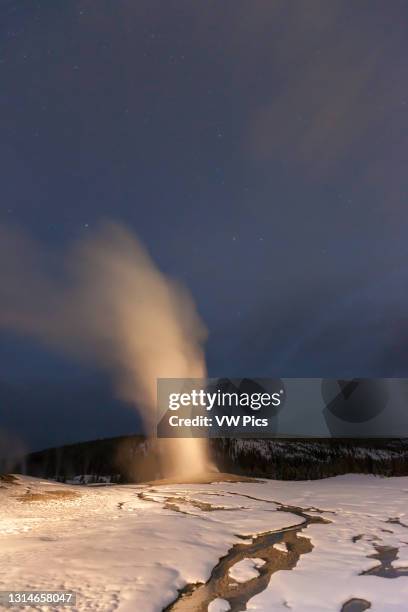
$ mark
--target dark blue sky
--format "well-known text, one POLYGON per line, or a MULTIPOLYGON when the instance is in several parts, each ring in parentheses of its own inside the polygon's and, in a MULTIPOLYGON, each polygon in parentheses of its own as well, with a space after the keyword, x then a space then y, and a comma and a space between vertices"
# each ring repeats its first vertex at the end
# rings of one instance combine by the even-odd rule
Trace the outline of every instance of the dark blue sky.
MULTIPOLYGON (((308 376, 406 376, 407 314, 407 178, 408 108, 406 2, 314 0, 294 3, 266 0, 193 3, 185 0, 12 1, 0 0, 0 148, 1 176, 0 223, 22 227, 52 249, 60 249, 109 218, 122 222, 139 235, 161 269, 187 284, 209 329, 208 360, 211 375, 308 376)), ((109 398, 101 418, 101 389, 109 396, 100 373, 86 370, 24 339, 5 334, 0 336, 0 427, 20 434, 29 445, 36 446, 130 431, 139 426, 132 412, 109 398), (60 427, 54 404, 63 391, 86 399, 63 403, 64 427, 60 427), (10 383, 17 394, 25 386, 27 398, 10 402, 10 383), (33 422, 48 424, 37 432, 33 422), (82 423, 95 421, 94 430, 82 423)))

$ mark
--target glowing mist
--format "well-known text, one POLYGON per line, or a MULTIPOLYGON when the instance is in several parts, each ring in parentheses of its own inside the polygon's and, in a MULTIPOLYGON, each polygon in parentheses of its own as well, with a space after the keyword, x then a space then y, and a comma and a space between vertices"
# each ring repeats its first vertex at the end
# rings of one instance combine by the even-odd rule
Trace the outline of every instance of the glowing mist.
MULTIPOLYGON (((206 330, 187 291, 176 282, 161 273, 139 241, 120 225, 107 225, 98 232, 78 243, 58 265, 55 254, 46 254, 28 238, 4 228, 0 230, 0 255, 2 282, 0 293, 0 327, 31 335, 50 346, 103 367, 113 376, 119 396, 131 403, 141 411, 147 431, 151 434, 156 418, 156 378, 204 378, 206 374, 203 346, 206 336, 206 330)), ((165 476, 195 476, 208 469, 207 443, 201 439, 168 439, 159 443, 163 459, 162 471, 165 476)))

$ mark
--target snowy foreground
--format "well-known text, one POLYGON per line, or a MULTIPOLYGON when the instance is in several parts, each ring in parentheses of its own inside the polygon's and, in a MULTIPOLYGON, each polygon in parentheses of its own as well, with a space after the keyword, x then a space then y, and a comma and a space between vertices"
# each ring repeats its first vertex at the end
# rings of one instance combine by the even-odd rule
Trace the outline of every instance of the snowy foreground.
POLYGON ((182 598, 168 609, 219 612, 223 610, 292 611, 311 612, 367 609, 386 612, 408 610, 408 478, 385 478, 350 475, 317 481, 295 482, 269 481, 245 482, 224 482, 205 484, 84 487, 63 485, 26 477, 0 481, 0 590, 67 589, 77 592, 77 610, 117 610, 129 612, 158 612, 176 600, 180 590, 189 585, 210 582, 197 590, 197 599, 182 598), (373 574, 362 574, 374 567, 373 574))

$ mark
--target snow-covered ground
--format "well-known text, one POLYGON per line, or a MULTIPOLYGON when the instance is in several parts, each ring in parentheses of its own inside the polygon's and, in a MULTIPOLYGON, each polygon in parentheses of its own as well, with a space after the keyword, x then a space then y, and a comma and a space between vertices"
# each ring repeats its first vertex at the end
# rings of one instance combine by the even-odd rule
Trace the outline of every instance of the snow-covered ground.
POLYGON ((260 575, 257 568, 265 564, 265 562, 263 559, 253 558, 244 558, 243 560, 236 563, 230 568, 229 572, 229 576, 234 580, 241 583, 246 582, 260 575))
MULTIPOLYGON (((408 550, 408 478, 383 478, 359 475, 348 475, 317 481, 294 482, 270 481, 155 486, 141 485, 90 487, 66 485, 25 477, 13 482, 0 481, 0 590, 71 590, 77 593, 77 610, 119 610, 123 612, 158 612, 177 598, 179 590, 188 585, 206 582, 220 559, 234 546, 250 550, 258 535, 298 526, 298 536, 311 542, 313 550, 301 553, 294 568, 288 571, 279 570, 280 559, 291 557, 290 544, 276 542, 264 556, 265 564, 259 562, 263 557, 262 548, 240 558, 241 566, 228 568, 226 581, 240 580, 233 587, 244 589, 246 577, 253 586, 267 568, 275 568, 261 590, 249 599, 246 609, 265 612, 290 610, 304 612, 339 611, 347 601, 356 598, 370 602, 373 612, 407 611, 408 605, 408 550), (389 572, 384 575, 360 575, 365 571, 380 565, 381 546, 396 549, 391 568, 399 569, 400 575, 389 572), (308 524, 300 531, 305 516, 325 518, 325 522, 308 524), (245 557, 255 560, 243 563, 245 557)), ((228 597, 218 591, 209 605, 208 610, 227 610, 228 597)))

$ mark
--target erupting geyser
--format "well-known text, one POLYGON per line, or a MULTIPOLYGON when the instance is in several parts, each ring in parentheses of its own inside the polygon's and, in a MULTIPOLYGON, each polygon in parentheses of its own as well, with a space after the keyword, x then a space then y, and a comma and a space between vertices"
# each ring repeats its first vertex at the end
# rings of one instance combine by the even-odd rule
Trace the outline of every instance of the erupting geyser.
MULTIPOLYGON (((160 272, 139 242, 125 229, 116 225, 107 225, 99 232, 83 240, 61 261, 62 271, 56 265, 55 254, 48 255, 29 239, 9 229, 0 229, 0 254, 2 281, 0 292, 0 327, 32 335, 44 343, 82 359, 86 359, 108 370, 113 375, 119 395, 142 410, 147 431, 151 432, 156 420, 156 378, 205 378, 206 372, 203 345, 207 334, 188 292, 175 281, 166 277, 160 272)), ((165 456, 162 470, 166 476, 194 476, 208 470, 207 443, 201 439, 170 439, 161 441, 160 445, 165 456)))

